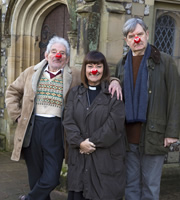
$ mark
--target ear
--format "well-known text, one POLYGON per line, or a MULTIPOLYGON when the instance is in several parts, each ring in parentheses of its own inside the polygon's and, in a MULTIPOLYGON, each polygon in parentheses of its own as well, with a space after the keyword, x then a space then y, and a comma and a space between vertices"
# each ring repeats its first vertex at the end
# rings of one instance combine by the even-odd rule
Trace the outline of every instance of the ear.
POLYGON ((147 37, 147 40, 149 40, 149 31, 147 29, 146 33, 147 37))
POLYGON ((48 62, 48 53, 45 51, 44 56, 46 61, 47 60, 48 62))
POLYGON ((126 37, 124 37, 125 43, 126 41, 127 46, 129 46, 128 41, 126 37))
POLYGON ((70 59, 70 57, 67 57, 66 59, 66 63, 67 65, 70 59))

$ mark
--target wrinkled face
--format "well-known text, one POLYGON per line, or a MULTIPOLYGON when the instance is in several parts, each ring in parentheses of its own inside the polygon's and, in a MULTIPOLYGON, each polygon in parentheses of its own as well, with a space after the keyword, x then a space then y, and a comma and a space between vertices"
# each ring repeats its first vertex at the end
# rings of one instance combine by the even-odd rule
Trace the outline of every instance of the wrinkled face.
POLYGON ((48 55, 46 51, 45 54, 45 58, 48 62, 49 68, 50 71, 54 71, 54 72, 60 69, 65 67, 65 66, 68 62, 69 61, 69 57, 67 57, 66 53, 66 49, 64 45, 57 43, 53 44, 52 46, 49 54, 48 55), (58 55, 60 56, 57 56, 58 55))
POLYGON ((103 76, 103 72, 104 68, 103 64, 87 64, 86 67, 86 76, 88 80, 88 84, 92 86, 95 86, 100 84, 102 76, 103 76))
POLYGON ((141 25, 137 24, 137 25, 134 31, 133 32, 129 32, 126 38, 125 39, 126 42, 128 46, 129 46, 133 53, 133 55, 144 55, 144 53, 146 49, 149 37, 149 32, 147 31, 145 32, 142 27, 141 25))

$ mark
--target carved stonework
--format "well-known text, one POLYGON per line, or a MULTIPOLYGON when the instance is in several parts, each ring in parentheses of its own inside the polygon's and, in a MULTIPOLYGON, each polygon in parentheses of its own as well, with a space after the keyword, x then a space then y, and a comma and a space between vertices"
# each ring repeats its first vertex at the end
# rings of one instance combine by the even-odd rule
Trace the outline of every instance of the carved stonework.
POLYGON ((5 48, 1 48, 1 56, 5 56, 6 54, 6 49, 5 48))
POLYGON ((132 4, 133 3, 127 3, 125 4, 126 14, 129 15, 131 14, 132 4))
POLYGON ((0 109, 0 118, 3 118, 4 116, 4 109, 0 109))
POLYGON ((112 13, 121 14, 125 13, 125 9, 123 5, 118 3, 107 3, 106 8, 108 12, 112 13))
POLYGON ((82 13, 86 13, 97 12, 98 11, 97 8, 98 3, 95 1, 94 2, 90 2, 85 4, 80 5, 77 9, 76 11, 78 14, 82 13))
POLYGON ((139 3, 144 4, 145 2, 145 0, 139 0, 139 3))
POLYGON ((77 36, 77 51, 78 53, 82 54, 82 49, 80 48, 83 48, 83 52, 86 54, 89 51, 93 50, 97 50, 98 46, 100 30, 100 8, 99 1, 85 1, 88 2, 80 5, 79 5, 76 11, 78 15, 78 17, 77 24, 78 22, 77 29, 78 29, 77 36))
POLYGON ((146 4, 144 12, 144 16, 148 16, 150 12, 150 7, 151 6, 147 5, 146 4))
POLYGON ((77 4, 76 1, 68 0, 67 0, 68 4, 68 6, 71 22, 71 30, 73 31, 77 30, 77 15, 76 10, 77 6, 76 8, 77 4))
POLYGON ((68 34, 69 42, 71 47, 75 49, 77 48, 77 31, 69 31, 68 34))
POLYGON ((92 51, 93 50, 97 50, 99 37, 100 23, 99 24, 100 19, 100 15, 101 14, 97 13, 92 15, 91 14, 88 29, 88 33, 87 37, 89 45, 89 46, 88 50, 92 51))

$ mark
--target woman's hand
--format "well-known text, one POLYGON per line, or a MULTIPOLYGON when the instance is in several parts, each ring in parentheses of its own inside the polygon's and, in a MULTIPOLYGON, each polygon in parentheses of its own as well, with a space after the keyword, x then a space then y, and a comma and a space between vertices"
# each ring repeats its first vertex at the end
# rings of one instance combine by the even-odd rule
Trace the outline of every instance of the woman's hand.
POLYGON ((80 143, 80 153, 83 154, 89 154, 95 151, 96 149, 94 143, 90 142, 89 139, 89 138, 80 143))

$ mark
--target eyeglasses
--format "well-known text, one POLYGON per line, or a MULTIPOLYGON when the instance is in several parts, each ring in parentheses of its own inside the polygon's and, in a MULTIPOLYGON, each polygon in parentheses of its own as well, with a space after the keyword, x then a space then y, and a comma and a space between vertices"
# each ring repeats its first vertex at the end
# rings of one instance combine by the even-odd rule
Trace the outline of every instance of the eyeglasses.
POLYGON ((55 49, 51 49, 50 52, 52 55, 57 55, 55 54, 60 53, 62 56, 67 54, 66 53, 65 51, 58 51, 55 49))

